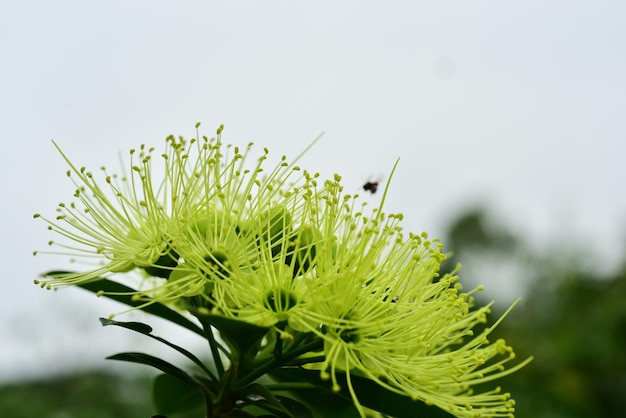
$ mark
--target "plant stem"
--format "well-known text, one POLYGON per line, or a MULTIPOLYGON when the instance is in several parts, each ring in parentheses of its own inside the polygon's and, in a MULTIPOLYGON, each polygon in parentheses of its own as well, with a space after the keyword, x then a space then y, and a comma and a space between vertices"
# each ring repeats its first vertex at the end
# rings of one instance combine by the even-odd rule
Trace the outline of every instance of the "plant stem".
MULTIPOLYGON (((272 370, 288 363, 299 356, 312 350, 319 347, 320 343, 320 339, 315 339, 310 342, 300 346, 296 346, 292 351, 286 350, 280 359, 275 358, 271 358, 249 373, 236 381, 234 387, 242 387, 252 382, 272 370)), ((311 362, 308 359, 306 363, 311 362)))

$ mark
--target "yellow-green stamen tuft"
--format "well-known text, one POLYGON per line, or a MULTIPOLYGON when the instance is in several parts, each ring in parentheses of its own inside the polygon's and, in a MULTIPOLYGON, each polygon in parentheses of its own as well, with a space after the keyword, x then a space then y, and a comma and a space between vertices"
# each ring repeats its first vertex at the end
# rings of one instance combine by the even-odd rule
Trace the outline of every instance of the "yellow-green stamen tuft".
POLYGON ((297 333, 317 340, 315 362, 305 366, 319 370, 322 378, 329 378, 335 390, 340 390, 340 374, 346 374, 346 384, 361 414, 366 415, 352 384, 351 375, 365 376, 386 389, 439 407, 459 417, 499 417, 512 415, 515 402, 499 389, 475 394, 474 387, 513 372, 531 360, 509 367, 515 355, 502 339, 489 343, 488 336, 510 310, 493 325, 476 334, 473 329, 486 323, 491 305, 475 308, 473 294, 483 287, 463 293, 456 272, 440 276, 439 267, 446 257, 441 243, 425 234, 406 233, 401 226, 403 216, 382 211, 390 184, 385 187, 380 205, 371 210, 355 195, 344 194, 340 174, 327 181, 283 158, 273 169, 266 171, 267 149, 253 162, 250 143, 245 149, 221 143, 222 126, 217 128, 217 138, 168 138, 162 153, 143 146, 131 151, 128 166, 119 176, 103 168, 100 177, 76 166, 59 150, 71 169, 67 173, 77 188, 72 203, 60 203, 57 216, 33 215, 61 237, 48 243, 55 252, 92 264, 85 272, 52 274, 35 282, 44 288, 89 282, 112 275, 133 275, 140 285, 127 295, 141 307, 157 302, 235 319, 270 329, 283 340, 292 340, 297 333), (155 163, 164 168, 162 176, 156 176, 155 163))

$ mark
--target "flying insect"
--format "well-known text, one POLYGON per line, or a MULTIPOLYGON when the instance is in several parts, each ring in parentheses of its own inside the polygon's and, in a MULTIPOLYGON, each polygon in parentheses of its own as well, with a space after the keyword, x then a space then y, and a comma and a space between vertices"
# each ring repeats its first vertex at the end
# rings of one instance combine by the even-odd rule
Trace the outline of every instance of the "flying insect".
POLYGON ((379 183, 378 181, 372 182, 368 181, 363 185, 363 189, 366 191, 368 191, 372 194, 375 194, 378 188, 379 183))

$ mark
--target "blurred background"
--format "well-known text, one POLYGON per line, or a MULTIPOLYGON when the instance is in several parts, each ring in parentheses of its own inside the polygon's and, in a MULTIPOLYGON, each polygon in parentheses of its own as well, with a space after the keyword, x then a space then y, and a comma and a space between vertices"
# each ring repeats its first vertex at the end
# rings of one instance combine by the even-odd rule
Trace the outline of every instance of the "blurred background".
MULTIPOLYGON (((168 134, 195 136, 194 124, 201 121, 200 133, 210 136, 224 123, 223 141, 269 147, 272 157, 295 156, 323 131, 323 138, 302 158, 301 165, 324 176, 341 173, 347 193, 359 193, 365 181, 387 181, 396 158, 400 158, 386 201, 387 212, 403 212, 405 229, 440 237, 462 267, 461 276, 466 289, 484 284, 480 302, 495 300, 494 318, 519 296, 523 299, 498 330, 516 349, 520 360, 534 354, 535 362, 499 384, 517 399, 517 417, 619 417, 626 408, 626 189, 626 128, 623 121, 626 93, 625 4, 612 1, 457 1, 231 2, 139 0, 129 1, 0 1, 0 117, 3 137, 0 170, 4 190, 0 214, 4 264, 0 309, 0 415, 15 417, 129 417, 150 416, 148 370, 104 361, 105 356, 124 350, 158 352, 162 349, 123 330, 102 329, 97 318, 123 309, 75 288, 47 293, 31 283, 44 270, 72 267, 65 258, 31 255, 52 239, 43 223, 31 219, 34 212, 53 215, 57 203, 71 199, 74 187, 65 177, 66 165, 51 143, 54 139, 75 164, 96 170, 103 165, 115 172, 121 155, 142 143, 159 148, 168 134)), ((194 347, 194 337, 150 319, 158 334, 194 347)), ((381 194, 363 196, 376 205, 381 194)))

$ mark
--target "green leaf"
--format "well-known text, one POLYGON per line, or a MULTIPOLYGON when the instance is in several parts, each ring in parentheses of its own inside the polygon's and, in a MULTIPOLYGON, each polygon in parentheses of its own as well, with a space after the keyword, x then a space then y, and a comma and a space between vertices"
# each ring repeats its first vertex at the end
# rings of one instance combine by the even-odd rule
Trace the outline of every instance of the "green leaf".
POLYGON ((107 357, 107 359, 131 362, 141 364, 149 365, 187 384, 200 390, 204 389, 204 386, 190 375, 181 369, 175 366, 170 363, 156 357, 144 353, 134 352, 123 352, 125 353, 120 353, 107 357))
POLYGON ((292 418, 291 414, 289 412, 274 396, 266 387, 258 383, 253 383, 239 390, 236 391, 233 395, 248 405, 255 405, 268 411, 276 413, 279 417, 292 418))
POLYGON ((328 417, 339 418, 360 418, 361 416, 358 411, 352 400, 334 394, 330 394, 325 390, 312 386, 312 388, 300 390, 292 390, 294 396, 299 400, 309 407, 315 417, 322 418, 328 417))
POLYGON ((153 382, 152 399, 155 410, 160 414, 170 414, 188 411, 199 408, 204 407, 204 399, 197 389, 189 385, 182 382, 178 379, 168 374, 161 374, 156 377, 153 382))
MULTIPOLYGON (((235 409, 228 414, 229 418, 261 418, 253 414, 242 410, 240 409, 235 409)), ((264 415, 262 416, 264 417, 277 418, 273 415, 268 416, 264 415)))
MULTIPOLYGON (((313 414, 307 406, 300 402, 290 397, 280 395, 276 395, 276 398, 289 413, 295 418, 313 418, 313 414)), ((334 417, 336 415, 331 415, 334 417)))
POLYGON ((243 401, 242 408, 244 409, 247 407, 260 408, 273 414, 273 416, 280 418, 313 418, 313 415, 307 406, 287 396, 275 395, 264 385, 257 383, 253 383, 233 393, 234 398, 243 401))
POLYGON ((204 321, 214 327, 219 331, 221 336, 229 345, 240 353, 243 353, 250 350, 257 350, 262 339, 270 329, 262 327, 242 321, 208 313, 203 313, 190 307, 190 311, 202 321, 204 321))
MULTIPOLYGON (((130 295, 136 292, 136 290, 111 280, 103 278, 91 282, 78 284, 77 286, 91 292, 96 293, 102 291, 106 292, 103 296, 132 307, 138 307, 146 304, 146 300, 138 301, 134 301, 130 295)), ((177 312, 158 302, 154 302, 138 309, 164 319, 188 329, 206 338, 204 330, 196 324, 177 312)), ((70 273, 66 271, 52 271, 45 274, 47 275, 62 274, 70 273)))
MULTIPOLYGON (((351 375, 350 377, 352 385, 360 403, 366 407, 396 418, 413 418, 417 417, 434 418, 450 418, 452 415, 437 407, 427 405, 420 401, 414 401, 410 398, 388 390, 367 378, 351 375)), ((321 379, 319 371, 294 368, 283 368, 270 372, 270 376, 282 382, 296 381, 309 383, 323 390, 326 396, 334 395, 352 401, 345 374, 341 373, 336 373, 340 387, 340 391, 336 393, 332 391, 331 382, 321 379)))
POLYGON ((164 338, 151 334, 152 329, 149 325, 138 322, 124 322, 116 321, 104 318, 99 318, 103 326, 118 326, 132 330, 154 339, 174 349, 188 358, 204 371, 215 383, 219 379, 207 368, 203 362, 192 353, 185 349, 164 339, 164 338))
POLYGON ((118 326, 132 330, 145 335, 149 335, 153 331, 152 327, 146 324, 138 322, 122 322, 104 318, 98 318, 103 326, 107 326, 112 325, 118 326))

